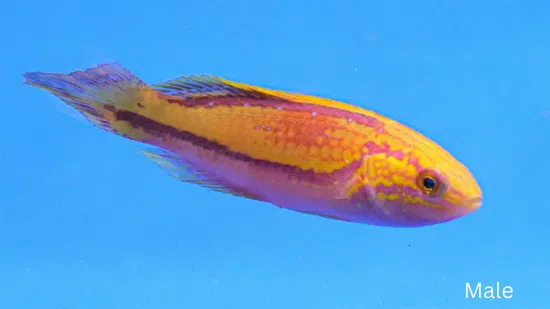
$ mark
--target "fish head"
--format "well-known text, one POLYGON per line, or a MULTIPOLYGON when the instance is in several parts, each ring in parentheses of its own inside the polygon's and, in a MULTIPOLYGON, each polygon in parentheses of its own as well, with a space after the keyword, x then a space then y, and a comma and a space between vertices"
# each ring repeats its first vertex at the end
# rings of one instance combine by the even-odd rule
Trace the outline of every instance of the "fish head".
POLYGON ((386 127, 384 133, 380 134, 376 140, 377 150, 370 155, 365 157, 364 176, 371 196, 384 225, 411 227, 425 226, 448 222, 474 212, 481 206, 482 194, 480 187, 472 174, 465 165, 435 142, 415 131, 400 124, 394 124, 386 127))

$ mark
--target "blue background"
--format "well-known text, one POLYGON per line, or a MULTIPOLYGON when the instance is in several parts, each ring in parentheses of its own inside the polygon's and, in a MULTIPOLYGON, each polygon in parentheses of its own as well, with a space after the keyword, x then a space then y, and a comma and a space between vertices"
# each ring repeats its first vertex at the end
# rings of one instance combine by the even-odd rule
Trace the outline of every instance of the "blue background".
POLYGON ((4 2, 0 6, 1 151, 0 264, 0 308, 28 309, 247 308, 323 309, 388 308, 542 308, 549 305, 550 269, 548 265, 550 144, 550 4, 542 1, 456 1, 453 5, 437 1, 267 1, 233 0, 144 2, 102 1, 35 1, 4 2), (484 191, 484 205, 477 213, 447 224, 419 229, 395 229, 343 223, 292 212, 180 183, 135 152, 144 146, 101 131, 79 119, 54 96, 21 84, 24 71, 67 72, 117 60, 146 82, 158 82, 186 74, 208 73, 239 81, 337 99, 375 110, 420 130, 451 151, 473 171, 484 191), (515 293, 511 300, 465 300, 465 282, 511 285, 515 293))

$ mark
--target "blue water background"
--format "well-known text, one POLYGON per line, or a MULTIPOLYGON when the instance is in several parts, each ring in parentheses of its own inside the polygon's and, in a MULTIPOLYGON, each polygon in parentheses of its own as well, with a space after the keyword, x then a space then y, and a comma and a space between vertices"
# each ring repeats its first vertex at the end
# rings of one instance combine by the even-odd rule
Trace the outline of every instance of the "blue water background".
POLYGON ((0 87, 1 91, 0 154, 0 309, 115 309, 216 308, 291 309, 458 308, 543 308, 549 306, 550 269, 548 265, 550 140, 550 4, 543 1, 249 1, 30 1, 0 3, 0 87), (330 97, 377 111, 411 126, 442 144, 473 171, 484 191, 484 206, 476 213, 448 224, 418 229, 391 229, 344 223, 286 211, 267 205, 214 192, 176 181, 136 152, 143 146, 99 130, 78 119, 52 95, 22 84, 22 73, 29 71, 67 72, 117 60, 146 82, 158 82, 182 75, 207 73, 268 87, 330 97), (511 285, 515 296, 507 300, 465 300, 466 282, 511 285))

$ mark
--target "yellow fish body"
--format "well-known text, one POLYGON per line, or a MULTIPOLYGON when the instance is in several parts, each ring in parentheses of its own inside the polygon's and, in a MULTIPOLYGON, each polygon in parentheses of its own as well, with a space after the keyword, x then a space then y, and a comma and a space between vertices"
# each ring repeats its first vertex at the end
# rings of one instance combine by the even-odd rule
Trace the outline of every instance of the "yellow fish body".
POLYGON ((98 127, 133 140, 157 147, 155 151, 144 151, 145 155, 182 181, 194 183, 222 192, 270 203, 283 208, 339 220, 382 226, 417 227, 447 222, 473 212, 481 206, 482 193, 475 179, 466 167, 436 143, 410 128, 371 111, 323 98, 267 89, 204 75, 183 77, 156 85, 147 85, 116 62, 68 74, 34 72, 25 74, 25 83, 51 92, 80 112, 98 127))

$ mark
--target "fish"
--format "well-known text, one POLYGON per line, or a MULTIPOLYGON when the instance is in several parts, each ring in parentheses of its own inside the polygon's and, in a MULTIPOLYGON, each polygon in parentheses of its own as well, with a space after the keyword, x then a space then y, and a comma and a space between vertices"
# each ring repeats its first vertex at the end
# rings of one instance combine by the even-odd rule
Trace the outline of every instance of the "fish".
POLYGON ((412 128, 379 113, 346 103, 316 96, 266 88, 206 74, 183 76, 155 84, 147 84, 116 61, 68 73, 24 72, 24 83, 50 92, 76 110, 97 128, 149 146, 139 152, 181 182, 194 184, 218 192, 273 205, 291 211, 345 222, 384 227, 423 227, 449 222, 475 212, 482 205, 482 192, 475 178, 468 168, 440 145, 412 128))

